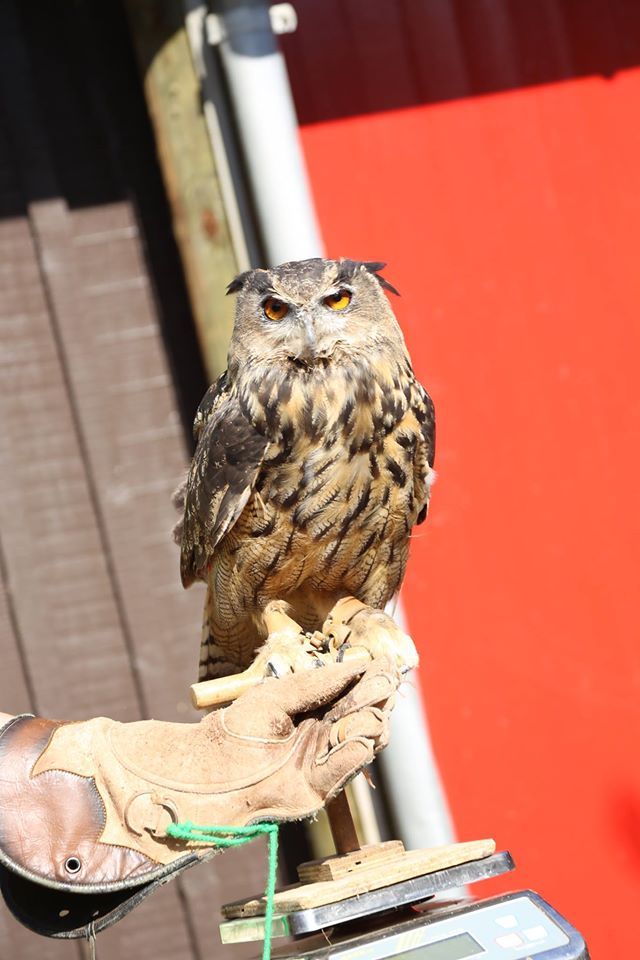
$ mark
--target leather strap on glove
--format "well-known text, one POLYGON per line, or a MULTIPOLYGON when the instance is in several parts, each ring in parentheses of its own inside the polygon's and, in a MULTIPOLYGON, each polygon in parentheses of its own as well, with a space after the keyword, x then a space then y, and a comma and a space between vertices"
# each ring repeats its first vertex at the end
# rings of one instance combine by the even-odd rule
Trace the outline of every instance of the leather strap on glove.
POLYGON ((67 937, 86 936, 91 925, 96 932, 120 918, 159 884, 216 851, 201 844, 193 845, 167 837, 166 828, 170 822, 192 821, 199 824, 241 826, 257 821, 302 819, 318 811, 387 743, 389 716, 399 676, 388 660, 380 657, 362 675, 363 666, 339 663, 279 680, 265 680, 226 708, 210 714, 195 725, 148 721, 124 724, 105 718, 66 723, 25 716, 13 718, 0 730, 0 885, 6 901, 19 920, 42 934, 67 937))

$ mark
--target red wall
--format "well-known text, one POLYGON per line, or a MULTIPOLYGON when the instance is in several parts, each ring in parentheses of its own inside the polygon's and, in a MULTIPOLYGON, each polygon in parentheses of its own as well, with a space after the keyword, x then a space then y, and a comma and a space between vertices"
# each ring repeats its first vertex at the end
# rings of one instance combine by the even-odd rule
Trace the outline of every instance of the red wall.
POLYGON ((499 889, 531 886, 546 896, 586 934, 594 959, 636 954, 632 922, 640 902, 640 512, 637 505, 640 482, 640 122, 640 76, 630 44, 640 39, 640 8, 627 3, 539 3, 543 25, 523 22, 524 3, 344 3, 344 9, 307 0, 297 4, 302 27, 285 45, 303 125, 302 137, 329 255, 388 260, 387 276, 403 293, 396 306, 419 376, 434 396, 438 417, 437 483, 429 522, 416 533, 404 594, 412 627, 423 654, 423 680, 437 754, 461 839, 491 835, 517 859, 518 870, 499 889), (420 19, 428 12, 439 16, 434 35, 420 19), (469 19, 481 7, 492 14, 482 26, 469 19))

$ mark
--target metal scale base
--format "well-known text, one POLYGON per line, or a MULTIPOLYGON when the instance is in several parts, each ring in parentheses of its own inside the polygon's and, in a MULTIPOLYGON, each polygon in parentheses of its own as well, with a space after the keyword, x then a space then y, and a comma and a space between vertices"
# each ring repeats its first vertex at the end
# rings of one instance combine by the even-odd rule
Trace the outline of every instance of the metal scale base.
MULTIPOLYGON (((510 854, 505 851, 480 859, 439 870, 348 898, 320 906, 276 914, 272 924, 272 937, 297 937, 360 919, 394 911, 428 900, 437 894, 509 872, 515 866, 510 854)), ((256 916, 225 921, 220 924, 221 939, 224 944, 263 940, 265 928, 264 917, 256 916)))

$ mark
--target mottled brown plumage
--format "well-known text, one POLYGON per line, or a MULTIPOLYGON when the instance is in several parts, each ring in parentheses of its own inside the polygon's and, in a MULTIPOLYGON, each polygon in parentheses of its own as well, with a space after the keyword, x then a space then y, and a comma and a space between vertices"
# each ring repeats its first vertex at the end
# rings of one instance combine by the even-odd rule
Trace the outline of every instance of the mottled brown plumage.
POLYGON ((266 636, 260 612, 271 599, 287 600, 297 621, 307 630, 318 629, 336 600, 350 594, 379 609, 397 592, 405 571, 411 529, 426 517, 434 452, 435 421, 432 401, 414 376, 403 338, 382 287, 390 287, 377 272, 383 265, 341 261, 308 260, 242 274, 229 288, 239 296, 227 370, 207 392, 195 421, 197 447, 187 481, 181 544, 181 573, 185 587, 198 578, 208 583, 200 667, 201 680, 246 668, 266 636), (280 320, 269 319, 264 310, 283 312, 287 314, 280 320))

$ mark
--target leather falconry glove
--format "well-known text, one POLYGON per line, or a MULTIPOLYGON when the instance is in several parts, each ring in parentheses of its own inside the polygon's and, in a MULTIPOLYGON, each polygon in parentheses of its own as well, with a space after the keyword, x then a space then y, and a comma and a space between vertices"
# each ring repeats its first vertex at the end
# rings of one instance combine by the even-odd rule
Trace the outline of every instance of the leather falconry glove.
POLYGON ((115 922, 158 886, 192 865, 214 855, 216 849, 167 837, 168 823, 188 821, 204 825, 241 826, 260 821, 301 819, 315 813, 384 747, 388 738, 388 720, 400 677, 387 658, 378 658, 363 672, 362 664, 337 664, 279 679, 267 679, 229 705, 190 725, 151 720, 124 724, 102 717, 82 722, 61 722, 26 716, 11 717, 0 730, 0 888, 15 917, 38 933, 59 937, 84 937, 115 922))

